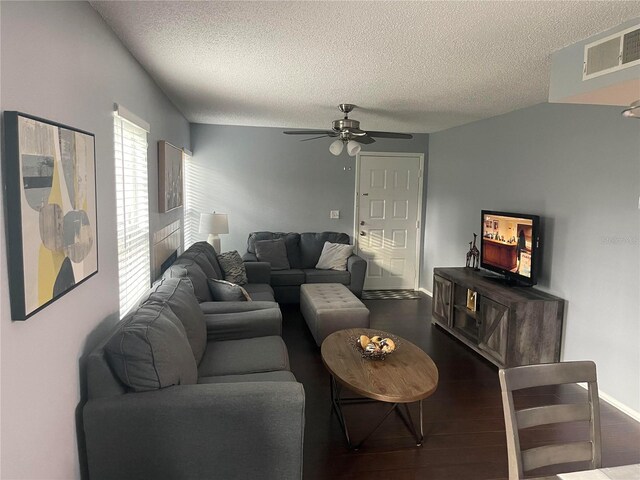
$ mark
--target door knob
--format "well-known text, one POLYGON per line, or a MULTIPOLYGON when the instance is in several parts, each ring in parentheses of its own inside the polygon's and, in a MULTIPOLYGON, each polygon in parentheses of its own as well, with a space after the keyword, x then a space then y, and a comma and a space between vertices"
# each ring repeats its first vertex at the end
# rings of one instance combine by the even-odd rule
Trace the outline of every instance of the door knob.
POLYGON ((365 223, 364 221, 360 221, 360 225, 362 226, 366 224, 365 223))
POLYGON ((361 231, 360 234, 360 236, 366 236, 366 233, 363 231, 361 231))

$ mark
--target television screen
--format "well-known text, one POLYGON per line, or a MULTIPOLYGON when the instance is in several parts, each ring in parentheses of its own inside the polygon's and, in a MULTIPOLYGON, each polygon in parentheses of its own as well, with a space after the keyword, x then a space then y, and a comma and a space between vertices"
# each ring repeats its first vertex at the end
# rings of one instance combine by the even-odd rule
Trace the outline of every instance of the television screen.
POLYGON ((538 232, 539 216, 502 212, 482 211, 481 267, 503 274, 509 279, 518 280, 526 284, 532 285, 536 283, 537 272, 538 240, 538 232))

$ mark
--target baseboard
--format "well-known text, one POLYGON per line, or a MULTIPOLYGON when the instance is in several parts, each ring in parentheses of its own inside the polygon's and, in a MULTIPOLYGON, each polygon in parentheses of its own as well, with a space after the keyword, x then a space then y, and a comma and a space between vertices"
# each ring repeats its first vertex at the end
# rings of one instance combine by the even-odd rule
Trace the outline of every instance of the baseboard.
MULTIPOLYGON (((640 412, 634 410, 628 406, 620 402, 611 396, 607 394, 599 389, 599 398, 618 410, 625 414, 629 416, 637 422, 640 423, 640 412)), ((577 384, 586 390, 588 386, 585 384, 577 384)))
POLYGON ((432 292, 427 290, 424 288, 420 288, 417 290, 423 293, 424 293, 430 297, 434 297, 433 296, 432 292))

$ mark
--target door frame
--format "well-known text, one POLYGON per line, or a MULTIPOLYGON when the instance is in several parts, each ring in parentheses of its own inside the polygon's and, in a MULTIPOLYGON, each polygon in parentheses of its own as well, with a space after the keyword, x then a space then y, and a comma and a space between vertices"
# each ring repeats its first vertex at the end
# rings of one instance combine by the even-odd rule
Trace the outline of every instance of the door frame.
POLYGON ((421 275, 420 268, 420 260, 422 256, 423 246, 420 240, 423 229, 422 221, 423 199, 424 167, 424 153, 398 152, 379 152, 363 151, 356 154, 355 167, 355 185, 354 214, 353 233, 354 253, 358 254, 359 230, 360 181, 361 161, 361 155, 369 156, 390 157, 419 157, 419 173, 418 198, 417 215, 415 273, 414 286, 414 290, 418 290, 421 275))

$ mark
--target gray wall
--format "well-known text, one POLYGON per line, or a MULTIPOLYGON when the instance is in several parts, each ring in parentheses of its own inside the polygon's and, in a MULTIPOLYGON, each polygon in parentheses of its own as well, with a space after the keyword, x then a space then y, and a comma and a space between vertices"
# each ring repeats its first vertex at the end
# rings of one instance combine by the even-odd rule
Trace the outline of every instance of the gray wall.
MULTIPOLYGON (((3 211, 0 211, 0 274, 1 398, 1 477, 15 479, 67 479, 80 477, 78 447, 76 443, 76 408, 81 400, 82 390, 80 372, 84 351, 95 341, 94 331, 104 328, 118 319, 118 288, 113 143, 113 103, 119 102, 150 123, 149 148, 151 231, 182 217, 181 210, 164 216, 157 213, 157 139, 165 139, 178 146, 189 146, 189 124, 167 99, 87 2, 2 2, 1 9, 1 110, 17 110, 93 132, 96 136, 98 215, 99 273, 25 322, 12 322, 10 315, 3 211)), ((12 207, 3 198, 4 209, 12 207)))
POLYGON ((640 411, 640 299, 640 252, 638 199, 640 192, 640 121, 621 118, 619 107, 543 104, 493 118, 432 134, 430 140, 424 285, 432 291, 432 269, 437 266, 463 266, 472 232, 480 232, 480 209, 490 209, 542 215, 544 222, 544 240, 543 267, 539 287, 568 300, 562 354, 563 360, 592 359, 597 363, 601 390, 636 411, 640 411))
MULTIPOLYGON (((331 155, 328 149, 332 139, 300 141, 302 137, 284 135, 281 128, 250 127, 192 124, 191 135, 194 155, 192 161, 196 179, 188 185, 190 203, 187 215, 197 231, 197 220, 200 212, 216 211, 229 214, 230 234, 221 236, 222 251, 237 249, 242 254, 246 249, 246 242, 249 232, 260 230, 294 232, 338 231, 353 234, 355 178, 355 159, 344 152, 338 157, 331 155), (329 210, 340 210, 340 220, 329 219, 329 210)), ((381 139, 364 149, 371 151, 426 153, 428 138, 427 134, 416 134, 413 140, 395 140, 381 139)), ((196 233, 195 238, 204 239, 206 235, 196 233)))

